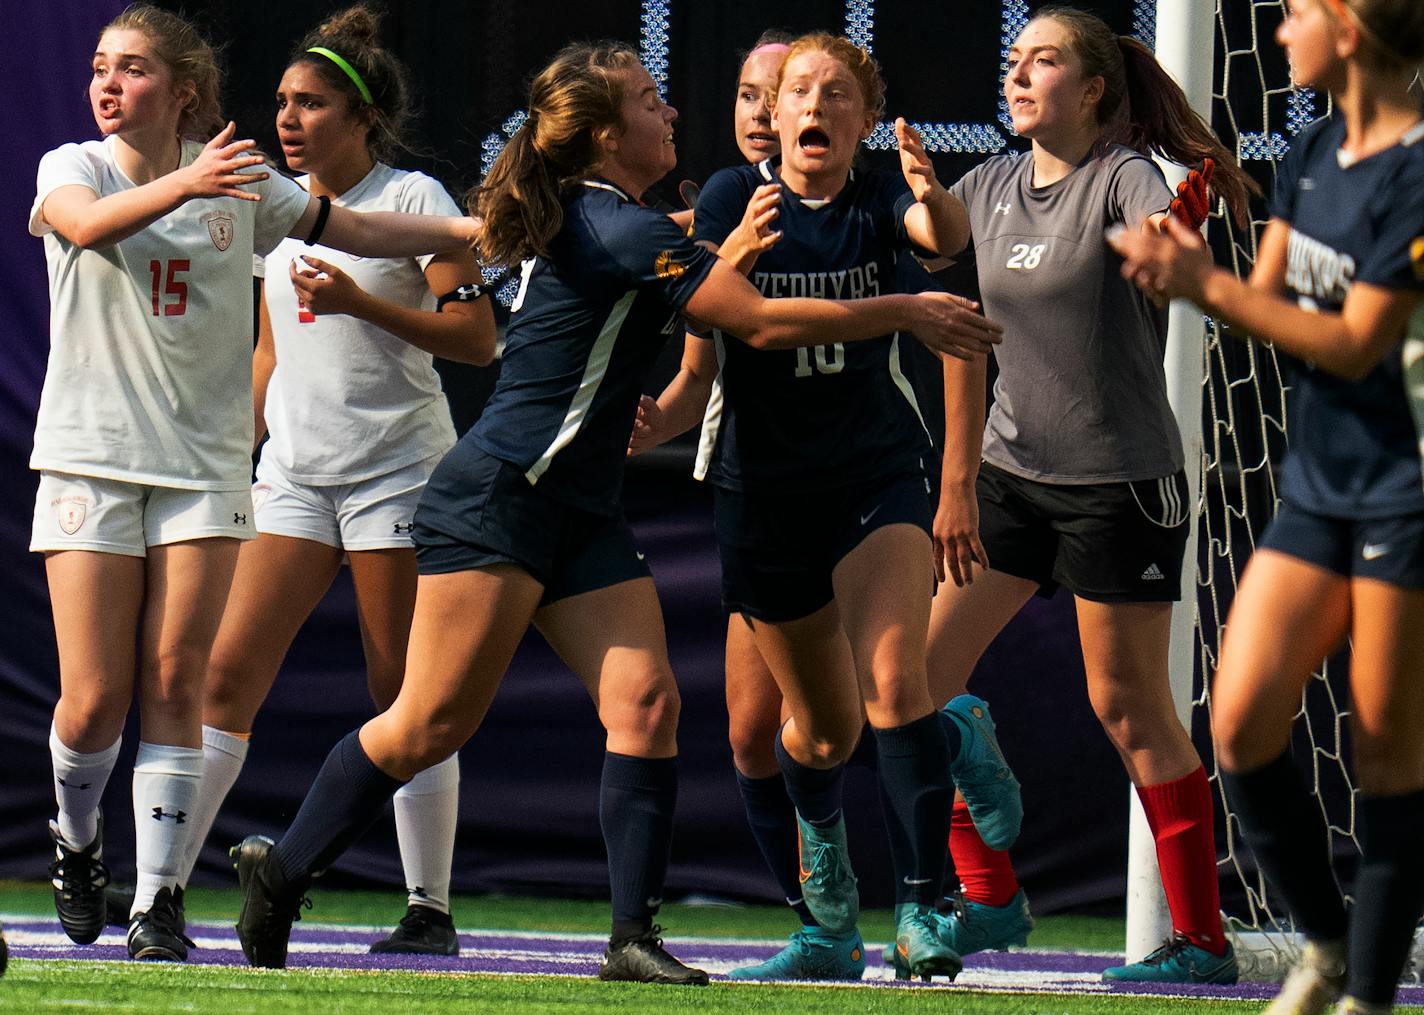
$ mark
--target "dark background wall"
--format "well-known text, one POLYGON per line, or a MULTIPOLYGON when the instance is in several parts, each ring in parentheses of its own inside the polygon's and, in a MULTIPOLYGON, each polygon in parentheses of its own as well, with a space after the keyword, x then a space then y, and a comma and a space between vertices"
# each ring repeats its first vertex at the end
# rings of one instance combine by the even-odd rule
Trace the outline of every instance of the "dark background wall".
MULTIPOLYGON (((122 6, 110 0, 72 4, 22 0, 10 18, 7 186, 0 195, 0 262, 7 284, 0 288, 0 563, 6 608, 0 647, 0 878, 41 879, 47 859, 46 819, 53 811, 46 740, 57 685, 57 667, 41 560, 25 551, 36 481, 26 464, 47 349, 46 287, 41 244, 25 234, 35 164, 44 150, 95 135, 84 91, 97 30, 122 6)), ((595 810, 602 739, 587 697, 535 635, 521 649, 484 726, 463 751, 462 813, 455 874, 455 889, 605 895, 606 878, 595 810)), ((1015 856, 1037 909, 1119 904, 1124 888, 1127 782, 1087 705, 1070 601, 1033 602, 991 650, 973 684, 994 706, 1004 744, 1024 783, 1027 822, 1015 856)), ((771 899, 776 895, 745 831, 725 739, 720 616, 708 491, 689 480, 686 456, 675 452, 629 469, 628 509, 662 593, 673 663, 684 693, 680 766, 682 786, 669 893, 771 899)), ((562 44, 578 37, 639 39, 641 18, 669 5, 610 0, 579 4, 506 0, 405 2, 387 4, 386 42, 409 62, 421 94, 420 155, 406 164, 429 169, 457 193, 478 180, 484 146, 523 101, 525 80, 562 44)), ((370 713, 349 580, 341 578, 300 636, 256 729, 249 763, 220 817, 196 876, 208 883, 229 877, 223 848, 250 831, 280 832, 332 743, 370 713)), ((845 29, 846 5, 836 0, 674 0, 666 21, 668 99, 681 110, 678 171, 662 188, 671 198, 676 177, 702 178, 738 158, 729 133, 737 57, 765 27, 845 29)), ((1004 11, 988 0, 950 4, 883 0, 874 9, 874 48, 889 81, 890 115, 998 129, 998 76, 1004 11)), ((229 76, 225 102, 242 136, 256 136, 273 152, 272 95, 292 44, 338 4, 296 0, 284 4, 188 3, 184 8, 225 48, 229 76)), ((869 903, 888 900, 890 881, 872 775, 857 770, 849 782, 853 846, 869 903)), ((107 858, 121 879, 132 867, 132 828, 126 771, 138 735, 131 719, 120 764, 106 796, 107 858)), ((339 863, 332 880, 397 885, 402 881, 388 818, 339 863)), ((493 376, 468 368, 445 373, 460 422, 468 425, 493 376)), ((946 151, 935 155, 942 178, 954 179, 984 155, 946 151)), ((1129 0, 1092 5, 1124 33, 1134 28, 1129 0)), ((894 168, 894 155, 881 152, 866 157, 894 168)), ((664 376, 676 366, 675 348, 664 357, 664 376)))

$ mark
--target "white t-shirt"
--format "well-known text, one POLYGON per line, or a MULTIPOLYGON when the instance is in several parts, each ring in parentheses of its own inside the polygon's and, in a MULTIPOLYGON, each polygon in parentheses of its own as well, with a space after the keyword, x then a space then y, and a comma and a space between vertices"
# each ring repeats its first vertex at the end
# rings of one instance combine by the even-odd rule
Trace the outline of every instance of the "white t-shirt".
MULTIPOLYGON (((31 467, 168 487, 207 490, 241 490, 249 484, 251 444, 252 256, 270 250, 297 222, 311 198, 293 181, 276 173, 249 188, 262 196, 258 202, 224 198, 192 199, 135 234, 106 249, 83 249, 58 234, 42 215, 45 199, 58 188, 78 184, 103 197, 134 187, 115 162, 116 138, 60 146, 41 159, 29 231, 44 238, 51 297, 51 348, 39 411, 31 467)), ((202 150, 200 143, 184 142, 181 164, 188 165, 202 150)))
MULTIPOLYGON (((435 300, 422 273, 432 258, 365 258, 287 238, 267 258, 265 296, 276 346, 276 365, 267 389, 265 412, 270 438, 262 451, 264 465, 275 466, 291 479, 311 486, 356 483, 447 451, 456 441, 450 413, 432 355, 366 321, 344 314, 319 315, 301 322, 295 293, 287 278, 289 263, 304 253, 336 266, 372 296, 406 307, 435 310, 435 300)), ((426 175, 378 164, 358 183, 332 203, 358 211, 389 211, 436 215, 460 215, 460 210, 439 183, 426 175)))

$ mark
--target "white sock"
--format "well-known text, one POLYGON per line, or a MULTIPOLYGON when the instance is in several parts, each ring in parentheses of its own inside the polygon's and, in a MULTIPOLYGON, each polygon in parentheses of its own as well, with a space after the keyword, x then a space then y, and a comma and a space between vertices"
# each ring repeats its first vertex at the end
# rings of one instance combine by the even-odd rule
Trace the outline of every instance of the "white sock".
POLYGON ((418 904, 449 914, 449 892, 458 809, 459 787, 458 755, 453 755, 419 773, 394 794, 394 810, 402 865, 409 890, 409 904, 418 904))
POLYGON ((134 903, 129 916, 147 911, 160 888, 175 889, 178 885, 193 826, 192 819, 202 782, 203 754, 201 749, 140 742, 134 768, 133 787, 136 839, 136 878, 134 903))
POLYGON ((242 770, 249 747, 248 737, 233 734, 205 725, 202 729, 203 776, 201 790, 196 799, 189 821, 192 826, 189 836, 188 848, 180 870, 179 884, 186 887, 204 844, 210 833, 217 814, 242 770))
POLYGON ((57 822, 61 836, 72 850, 81 850, 93 843, 98 833, 101 798, 120 751, 122 736, 105 750, 90 754, 76 752, 62 743, 52 722, 49 741, 58 810, 57 822))

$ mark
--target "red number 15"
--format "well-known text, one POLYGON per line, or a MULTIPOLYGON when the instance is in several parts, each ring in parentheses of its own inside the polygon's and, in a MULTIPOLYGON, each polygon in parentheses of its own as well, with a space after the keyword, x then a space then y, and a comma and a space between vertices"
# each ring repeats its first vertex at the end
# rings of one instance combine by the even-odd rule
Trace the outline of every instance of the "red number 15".
POLYGON ((177 278, 178 273, 187 273, 190 269, 190 261, 186 259, 174 259, 167 262, 166 277, 164 273, 163 262, 155 259, 150 261, 150 270, 152 278, 151 301, 153 316, 180 316, 186 312, 188 292, 188 283, 177 278), (175 301, 165 303, 161 300, 163 295, 176 297, 175 301))

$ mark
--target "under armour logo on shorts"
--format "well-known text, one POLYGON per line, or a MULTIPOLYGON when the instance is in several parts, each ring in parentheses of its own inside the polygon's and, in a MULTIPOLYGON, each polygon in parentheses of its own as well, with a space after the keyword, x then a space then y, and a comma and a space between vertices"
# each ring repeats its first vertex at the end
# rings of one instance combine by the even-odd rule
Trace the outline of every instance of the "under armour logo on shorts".
POLYGON ((396 522, 393 526, 393 530, 394 534, 408 534, 413 532, 413 523, 402 523, 396 522))
POLYGON ((247 514, 234 512, 233 518, 234 520, 234 524, 247 525, 247 514))

